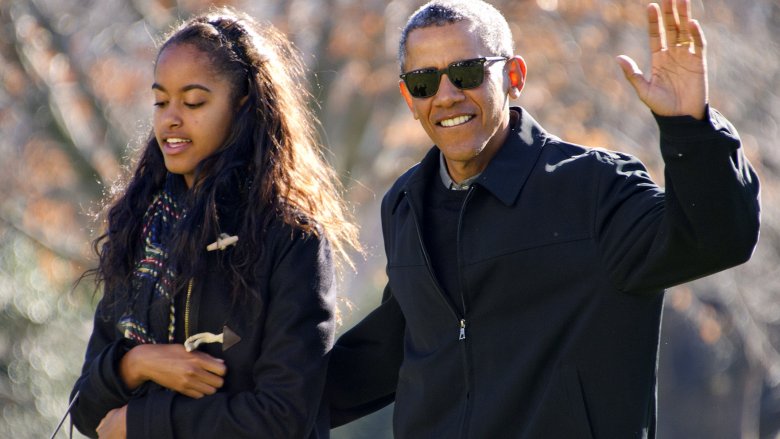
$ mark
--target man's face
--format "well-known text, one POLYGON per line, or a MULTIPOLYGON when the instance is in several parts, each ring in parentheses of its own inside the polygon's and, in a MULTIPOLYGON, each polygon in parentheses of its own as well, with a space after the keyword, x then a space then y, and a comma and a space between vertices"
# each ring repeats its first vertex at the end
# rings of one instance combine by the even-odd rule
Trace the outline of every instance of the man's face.
MULTIPOLYGON (((461 90, 454 86, 446 74, 441 76, 437 94, 427 98, 411 97, 403 81, 399 86, 410 109, 434 143, 438 146, 444 155, 452 175, 454 161, 458 163, 473 175, 482 171, 503 142, 508 131, 509 118, 508 95, 510 84, 504 69, 505 64, 511 61, 486 62, 484 82, 476 88, 461 90)), ((477 36, 469 30, 469 22, 463 21, 452 24, 415 29, 408 36, 405 72, 429 68, 444 69, 452 62, 498 55, 489 51, 477 36)))

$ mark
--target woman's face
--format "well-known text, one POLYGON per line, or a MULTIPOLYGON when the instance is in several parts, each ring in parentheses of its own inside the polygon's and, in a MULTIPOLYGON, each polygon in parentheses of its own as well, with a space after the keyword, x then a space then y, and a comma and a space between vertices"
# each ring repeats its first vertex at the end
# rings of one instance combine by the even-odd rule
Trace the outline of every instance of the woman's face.
POLYGON ((158 58, 153 86, 155 109, 153 119, 154 134, 163 154, 165 165, 169 172, 182 175, 188 187, 192 186, 196 167, 204 159, 221 147, 230 131, 236 109, 232 98, 231 84, 211 67, 209 55, 192 45, 184 43, 172 45, 164 49, 158 58))

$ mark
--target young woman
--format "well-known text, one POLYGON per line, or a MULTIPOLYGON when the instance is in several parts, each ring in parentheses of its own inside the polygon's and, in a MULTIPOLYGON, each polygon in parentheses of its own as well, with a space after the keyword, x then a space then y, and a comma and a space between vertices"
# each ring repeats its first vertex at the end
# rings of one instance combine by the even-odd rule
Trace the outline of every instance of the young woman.
POLYGON ((315 139, 316 120, 307 109, 302 62, 287 40, 267 24, 259 25, 246 15, 224 9, 187 21, 170 35, 159 49, 152 88, 155 106, 152 132, 128 183, 108 211, 106 232, 94 244, 100 260, 95 273, 105 292, 96 313, 82 374, 74 386, 72 418, 78 429, 89 436, 113 438, 295 438, 328 437, 327 417, 317 416, 334 328, 333 260, 345 260, 349 246, 358 248, 356 228, 347 220, 335 176, 322 157, 315 139))

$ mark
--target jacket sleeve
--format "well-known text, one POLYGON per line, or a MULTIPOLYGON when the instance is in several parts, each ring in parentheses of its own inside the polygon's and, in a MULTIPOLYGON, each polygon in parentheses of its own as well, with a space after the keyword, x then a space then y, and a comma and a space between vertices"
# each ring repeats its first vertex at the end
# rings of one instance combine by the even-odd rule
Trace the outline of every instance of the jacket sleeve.
POLYGON ((335 297, 333 286, 334 277, 330 249, 326 240, 299 234, 292 239, 288 231, 281 249, 274 253, 276 260, 270 277, 268 298, 264 306, 265 314, 260 353, 253 366, 254 389, 231 394, 221 392, 198 399, 194 399, 169 391, 151 392, 143 397, 132 399, 128 405, 127 416, 127 439, 154 438, 308 438, 313 430, 322 401, 328 354, 333 342, 334 326, 333 313, 335 297))
POLYGON ((119 337, 112 320, 106 317, 108 313, 105 298, 98 305, 94 318, 93 331, 89 340, 81 375, 74 386, 71 396, 71 401, 78 391, 77 400, 70 412, 74 425, 84 434, 90 437, 97 437, 95 429, 104 416, 111 410, 126 405, 133 394, 125 386, 118 373, 118 362, 131 346, 123 338, 119 337))
POLYGON ((620 154, 605 158, 606 167, 599 180, 598 201, 594 222, 602 256, 613 280, 620 290, 637 293, 661 289, 707 275, 742 263, 749 260, 758 238, 760 206, 758 178, 742 152, 740 140, 734 128, 719 112, 708 108, 709 119, 700 121, 688 116, 674 117, 656 117, 660 130, 661 151, 665 164, 665 191, 658 188, 650 179, 645 169, 636 159, 620 154))
MULTIPOLYGON (((342 425, 381 409, 394 401, 400 367, 404 357, 403 348, 406 325, 402 310, 392 293, 389 282, 385 287, 381 305, 361 321, 339 338, 333 350, 328 375, 326 394, 329 400, 331 427, 342 425)), ((386 253, 393 244, 391 213, 396 193, 404 179, 403 175, 384 197, 381 208, 382 227, 386 253)))
POLYGON ((383 303, 360 322, 339 338, 333 349, 328 372, 327 387, 332 428, 348 423, 383 408, 394 401, 400 365, 403 359, 403 336, 405 328, 405 321, 398 304, 387 286, 383 296, 383 303))

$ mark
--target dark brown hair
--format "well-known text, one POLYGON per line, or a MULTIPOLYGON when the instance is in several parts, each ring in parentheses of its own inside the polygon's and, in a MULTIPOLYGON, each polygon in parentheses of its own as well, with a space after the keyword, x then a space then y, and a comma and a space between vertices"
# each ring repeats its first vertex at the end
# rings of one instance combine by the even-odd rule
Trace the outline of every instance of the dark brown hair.
MULTIPOLYGON (((304 66, 299 55, 285 36, 267 23, 259 23, 247 15, 227 8, 221 8, 184 22, 168 35, 159 49, 158 56, 167 48, 179 45, 191 45, 207 56, 214 71, 232 83, 235 104, 246 98, 238 110, 225 143, 197 166, 193 184, 186 197, 187 214, 182 220, 170 249, 170 260, 177 276, 177 290, 203 266, 205 255, 202 249, 220 233, 219 211, 226 194, 238 194, 237 209, 230 215, 240 215, 239 242, 225 260, 234 293, 248 292, 257 295, 253 274, 263 254, 262 236, 273 218, 280 218, 296 230, 326 238, 339 262, 350 264, 349 248, 360 250, 356 226, 350 221, 336 174, 324 159, 317 136, 318 121, 309 108, 304 66)), ((114 300, 122 300, 129 291, 131 275, 141 246, 139 240, 143 216, 154 195, 160 191, 168 175, 158 143, 153 132, 148 138, 128 183, 113 191, 119 195, 110 205, 107 216, 107 230, 92 244, 99 257, 99 265, 94 271, 107 294, 116 293, 114 300)))

